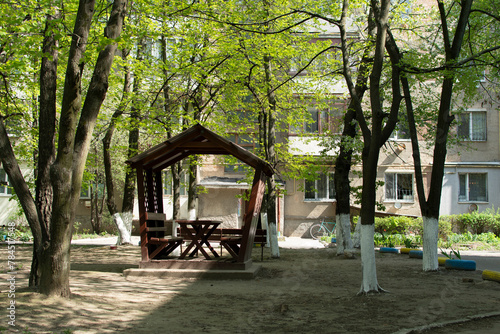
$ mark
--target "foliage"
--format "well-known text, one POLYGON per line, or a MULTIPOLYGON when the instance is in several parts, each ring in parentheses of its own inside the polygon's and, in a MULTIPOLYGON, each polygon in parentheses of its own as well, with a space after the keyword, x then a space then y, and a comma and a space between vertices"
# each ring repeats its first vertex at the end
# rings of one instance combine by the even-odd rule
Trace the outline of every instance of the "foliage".
POLYGON ((449 222, 452 231, 462 233, 472 232, 474 234, 480 234, 488 232, 492 232, 499 236, 500 236, 500 213, 496 212, 492 209, 488 209, 481 212, 475 211, 471 213, 466 213, 458 215, 449 215, 440 217, 440 221, 444 221, 449 222))
POLYGON ((461 259, 461 256, 460 251, 457 250, 457 251, 452 248, 449 252, 447 252, 442 249, 441 248, 441 253, 449 259, 451 259, 453 258, 452 255, 456 255, 454 256, 458 259, 461 259))
POLYGON ((398 233, 394 234, 387 234, 376 232, 374 235, 374 245, 377 247, 385 246, 386 247, 390 247, 403 246, 409 248, 414 248, 422 244, 422 240, 421 236, 417 235, 407 235, 398 233))
MULTIPOLYGON (((13 239, 19 241, 25 242, 32 241, 33 237, 31 232, 28 226, 22 225, 17 225, 14 231, 14 235, 13 239)), ((8 228, 4 227, 0 227, 0 241, 2 241, 6 240, 9 234, 8 228)))

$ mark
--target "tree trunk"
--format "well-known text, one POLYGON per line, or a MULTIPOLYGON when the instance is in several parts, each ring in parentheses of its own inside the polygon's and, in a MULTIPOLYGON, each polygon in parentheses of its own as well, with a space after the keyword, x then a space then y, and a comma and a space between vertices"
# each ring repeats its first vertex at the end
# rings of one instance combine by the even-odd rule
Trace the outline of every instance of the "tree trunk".
POLYGON ((29 188, 25 181, 20 168, 15 157, 9 137, 4 124, 3 117, 0 117, 0 158, 3 167, 9 177, 9 180, 19 200, 33 235, 34 240, 33 251, 33 255, 35 263, 32 263, 30 275, 30 286, 38 285, 39 280, 39 269, 38 267, 43 239, 42 236, 43 234, 36 205, 29 188))
POLYGON ((193 220, 197 219, 196 205, 197 189, 196 184, 197 186, 197 164, 198 160, 196 156, 192 156, 190 159, 189 171, 188 200, 188 219, 193 220))
MULTIPOLYGON (((51 169, 51 180, 54 191, 53 209, 50 230, 50 245, 43 252, 40 263, 41 274, 40 281, 40 292, 49 295, 57 295, 69 298, 70 293, 69 282, 70 260, 71 225, 74 221, 75 210, 79 197, 82 178, 93 129, 95 125, 100 108, 108 88, 108 77, 117 46, 112 42, 105 46, 98 56, 84 106, 81 110, 81 115, 78 121, 81 103, 81 83, 82 59, 87 41, 93 14, 95 1, 81 1, 79 5, 68 62, 60 120, 60 129, 57 157, 51 169)), ((126 8, 126 1, 115 0, 105 31, 105 37, 111 40, 118 38, 121 32, 126 8)))
MULTIPOLYGON (((426 201, 424 190, 419 147, 410 90, 407 78, 403 76, 401 80, 404 91, 406 106, 414 160, 415 176, 420 207, 423 218, 424 229, 423 238, 424 249, 423 254, 423 271, 438 271, 437 257, 438 253, 439 227, 438 222, 444 172, 444 165, 446 160, 448 133, 454 118, 450 113, 455 75, 453 71, 455 62, 458 60, 472 7, 472 0, 462 0, 459 18, 456 22, 455 34, 452 42, 450 38, 445 7, 443 2, 438 1, 438 6, 441 17, 441 21, 443 32, 443 43, 445 47, 446 70, 442 86, 435 141, 429 193, 426 201)), ((397 56, 401 54, 397 49, 397 56)))
MULTIPOLYGON (((401 100, 400 85, 399 87, 400 73, 399 64, 393 64, 391 81, 393 98, 389 115, 385 114, 383 107, 381 81, 384 64, 390 4, 389 0, 382 0, 379 8, 372 8, 377 28, 373 61, 373 65, 370 75, 370 93, 371 123, 370 128, 362 112, 361 101, 355 90, 350 77, 346 76, 347 83, 356 108, 356 116, 363 133, 364 145, 362 154, 363 170, 363 180, 360 219, 361 217, 361 253, 363 268, 363 275, 360 293, 367 293, 384 291, 378 285, 376 273, 376 268, 373 243, 374 223, 376 199, 376 183, 378 162, 381 146, 389 137, 396 125, 401 100)), ((344 53, 344 71, 348 73, 347 58, 344 53)), ((372 2, 372 6, 378 6, 377 2, 372 2)))
POLYGON ((52 186, 50 182, 50 167, 55 159, 56 118, 57 92, 58 43, 54 36, 55 21, 60 18, 60 13, 58 8, 54 8, 54 14, 46 17, 46 23, 42 50, 47 56, 42 58, 40 72, 40 87, 39 105, 40 105, 38 124, 39 126, 39 134, 38 145, 37 173, 35 184, 35 196, 36 206, 38 210, 38 219, 42 234, 35 238, 35 232, 32 228, 34 239, 34 248, 32 264, 29 283, 30 286, 38 286, 39 282, 38 257, 41 256, 43 243, 49 243, 49 223, 51 220, 53 193, 52 186))
POLYGON ((173 211, 173 219, 179 219, 180 217, 181 206, 180 197, 180 188, 181 186, 180 181, 180 177, 182 170, 182 166, 180 162, 178 162, 171 166, 172 177, 172 181, 173 211))
MULTIPOLYGON (((341 139, 339 155, 336 160, 334 177, 335 179, 336 201, 336 219, 337 255, 342 255, 345 249, 350 249, 354 247, 351 237, 350 210, 350 173, 352 162, 353 148, 353 144, 356 139, 357 130, 356 113, 356 101, 351 99, 344 117, 344 127, 341 139)), ((369 68, 373 54, 373 48, 367 47, 361 60, 354 90, 359 100, 362 100, 367 88, 369 68)), ((344 12, 341 19, 341 26, 340 30, 341 34, 343 53, 347 54, 347 34, 346 30, 347 20, 346 12, 344 12)), ((373 20, 372 10, 368 18, 368 34, 369 38, 373 38, 375 31, 375 24, 373 20)), ((346 76, 350 74, 346 73, 346 76)))
POLYGON ((361 250, 362 272, 362 283, 361 288, 359 294, 366 294, 372 292, 378 292, 383 291, 378 284, 377 276, 376 271, 376 267, 375 254, 373 245, 374 235, 374 224, 361 224, 361 250))
MULTIPOLYGON (((267 86, 267 100, 268 104, 267 113, 262 119, 261 127, 265 129, 264 137, 265 139, 265 151, 266 159, 271 166, 275 167, 277 162, 275 147, 276 135, 276 127, 275 123, 276 105, 277 103, 275 93, 271 88, 272 86, 271 77, 272 73, 271 62, 271 57, 268 55, 264 55, 264 67, 267 86)), ((268 179, 267 200, 266 199, 267 209, 268 229, 269 233, 271 253, 272 258, 280 258, 277 230, 276 199, 276 184, 273 176, 268 179)))
MULTIPOLYGON (((126 211, 120 216, 116 202, 112 169, 111 156, 110 152, 111 142, 118 119, 122 116, 125 111, 128 95, 130 94, 131 78, 129 67, 125 65, 124 72, 124 83, 121 101, 118 107, 115 111, 111 119, 109 127, 103 140, 103 161, 105 170, 106 190, 107 199, 106 200, 108 210, 112 217, 118 232, 117 245, 126 244, 131 244, 131 230, 132 224, 131 211, 126 211), (130 219, 130 224, 125 223, 130 219)), ((129 50, 122 50, 122 57, 125 61, 129 53, 129 50)))

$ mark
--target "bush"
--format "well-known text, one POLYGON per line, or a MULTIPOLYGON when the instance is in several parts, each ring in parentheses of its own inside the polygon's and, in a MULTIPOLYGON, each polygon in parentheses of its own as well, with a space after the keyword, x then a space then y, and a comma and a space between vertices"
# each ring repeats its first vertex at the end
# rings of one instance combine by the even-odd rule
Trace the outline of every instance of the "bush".
POLYGON ((403 216, 390 216, 386 217, 375 217, 375 231, 379 233, 390 234, 407 234, 414 233, 416 223, 414 218, 403 216))
POLYGON ((452 231, 460 234, 464 234, 468 232, 472 232, 474 234, 480 234, 488 232, 494 232, 496 235, 500 235, 500 214, 496 213, 492 210, 488 209, 480 213, 476 211, 471 213, 467 213, 459 215, 455 215, 445 216, 441 217, 441 220, 445 220, 450 222, 452 226, 452 231))

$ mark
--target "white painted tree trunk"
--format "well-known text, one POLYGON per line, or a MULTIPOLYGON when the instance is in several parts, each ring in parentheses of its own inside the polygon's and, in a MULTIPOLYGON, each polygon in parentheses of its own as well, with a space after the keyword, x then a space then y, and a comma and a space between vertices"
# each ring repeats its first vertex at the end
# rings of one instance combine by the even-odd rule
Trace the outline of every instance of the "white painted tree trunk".
POLYGON ((196 220, 197 216, 196 218, 196 208, 191 208, 188 213, 189 220, 196 220))
POLYGON ((126 212, 128 213, 117 213, 113 215, 113 220, 118 230, 118 234, 117 245, 131 244, 131 237, 132 217, 132 213, 126 212))
POLYGON ((337 214, 336 217, 336 229, 337 255, 343 255, 345 250, 349 250, 353 248, 353 244, 350 233, 350 214, 337 214))
POLYGON ((352 240, 353 246, 353 248, 360 248, 361 246, 360 239, 361 241, 361 217, 359 217, 352 240))
POLYGON ((279 258, 280 256, 278 240, 277 232, 277 228, 276 224, 269 224, 267 217, 267 213, 261 213, 261 220, 264 228, 266 228, 268 232, 268 241, 270 245, 271 255, 272 258, 279 258))
POLYGON ((378 284, 376 270, 376 266, 374 244, 374 223, 369 225, 361 225, 361 251, 362 273, 362 281, 361 288, 358 294, 367 294, 373 292, 379 292, 383 291, 378 284))
POLYGON ((439 230, 438 219, 434 218, 427 217, 423 217, 423 271, 438 271, 438 234, 439 230))

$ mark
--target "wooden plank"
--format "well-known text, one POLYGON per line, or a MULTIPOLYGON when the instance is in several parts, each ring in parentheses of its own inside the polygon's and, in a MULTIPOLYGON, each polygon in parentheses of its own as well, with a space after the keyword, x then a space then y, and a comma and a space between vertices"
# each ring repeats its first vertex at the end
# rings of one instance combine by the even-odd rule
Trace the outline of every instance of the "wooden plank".
POLYGON ((165 213, 147 212, 145 214, 145 220, 157 220, 166 221, 166 215, 165 213))
POLYGON ((137 165, 143 165, 161 156, 167 152, 172 150, 177 147, 183 143, 187 142, 199 137, 200 133, 204 127, 198 124, 175 136, 164 142, 153 147, 148 150, 141 153, 125 161, 133 167, 137 167, 137 165))

